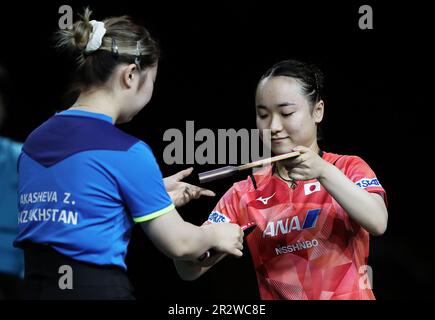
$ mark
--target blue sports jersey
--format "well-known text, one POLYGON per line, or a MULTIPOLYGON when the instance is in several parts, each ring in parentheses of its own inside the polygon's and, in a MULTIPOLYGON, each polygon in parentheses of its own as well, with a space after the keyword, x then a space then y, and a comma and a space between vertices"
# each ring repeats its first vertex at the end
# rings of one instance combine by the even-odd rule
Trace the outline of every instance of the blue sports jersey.
POLYGON ((18 236, 15 242, 16 247, 26 240, 36 243, 48 244, 61 253, 77 260, 102 265, 115 265, 126 269, 125 258, 132 227, 135 222, 148 221, 171 211, 175 207, 165 189, 161 172, 152 152, 147 144, 123 132, 114 126, 110 117, 100 114, 74 110, 68 110, 56 114, 33 132, 25 142, 19 161, 19 199, 18 236))

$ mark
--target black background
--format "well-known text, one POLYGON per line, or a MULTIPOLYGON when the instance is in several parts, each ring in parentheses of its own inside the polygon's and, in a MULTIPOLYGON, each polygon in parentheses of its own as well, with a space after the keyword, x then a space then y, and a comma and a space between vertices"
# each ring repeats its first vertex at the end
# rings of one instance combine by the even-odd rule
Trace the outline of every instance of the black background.
MULTIPOLYGON (((186 120, 195 120, 195 128, 226 129, 255 128, 254 95, 256 83, 264 71, 280 59, 295 58, 318 64, 326 75, 326 114, 323 125, 322 149, 329 152, 360 155, 373 168, 388 194, 390 218, 388 230, 382 237, 372 238, 369 261, 374 273, 374 292, 378 299, 417 298, 433 298, 434 266, 432 237, 434 217, 432 198, 433 163, 430 153, 433 146, 432 120, 434 116, 433 103, 433 54, 428 46, 433 36, 430 11, 423 1, 404 4, 366 1, 287 1, 257 2, 183 2, 119 1, 112 3, 101 1, 74 1, 2 2, 0 13, 0 63, 6 67, 10 78, 8 86, 8 117, 0 133, 22 142, 28 134, 56 111, 68 107, 63 95, 67 88, 72 64, 52 48, 52 35, 58 26, 60 4, 70 4, 77 14, 88 4, 94 12, 93 19, 128 14, 145 26, 161 44, 163 52, 153 98, 147 107, 122 129, 147 142, 153 149, 165 176, 183 169, 189 165, 164 165, 162 154, 167 142, 162 141, 163 133, 170 128, 179 128, 184 132, 186 120), (362 30, 358 28, 359 6, 371 4, 374 14, 374 30, 362 30)), ((179 280, 171 261, 155 249, 139 228, 135 228, 128 256, 129 272, 139 298, 183 300, 190 299, 258 299, 258 289, 249 253, 242 259, 226 259, 198 281, 190 283, 179 280)), ((178 210, 186 220, 199 224, 206 218, 218 199, 232 183, 244 177, 238 176, 208 186, 219 194, 215 199, 200 199, 178 210)), ((195 173, 216 167, 195 165, 195 173)))

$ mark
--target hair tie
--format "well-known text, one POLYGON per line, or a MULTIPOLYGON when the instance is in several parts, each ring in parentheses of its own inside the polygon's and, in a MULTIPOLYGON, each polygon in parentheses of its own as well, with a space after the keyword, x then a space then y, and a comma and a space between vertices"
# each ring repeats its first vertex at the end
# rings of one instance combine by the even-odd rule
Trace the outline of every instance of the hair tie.
POLYGON ((89 53, 93 52, 97 50, 101 47, 102 43, 102 40, 106 32, 106 28, 105 27, 104 22, 93 20, 89 22, 92 25, 93 29, 89 37, 89 40, 84 51, 86 52, 84 53, 89 53))

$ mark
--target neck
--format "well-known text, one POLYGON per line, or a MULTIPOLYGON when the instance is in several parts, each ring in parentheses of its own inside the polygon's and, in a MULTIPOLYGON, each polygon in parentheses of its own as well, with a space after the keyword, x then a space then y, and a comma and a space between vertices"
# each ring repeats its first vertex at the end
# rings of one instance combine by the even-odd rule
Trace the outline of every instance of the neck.
POLYGON ((74 104, 69 108, 72 110, 80 110, 97 113, 103 114, 108 116, 112 118, 112 122, 116 123, 119 117, 119 105, 116 101, 116 99, 106 92, 98 91, 88 92, 81 93, 74 104))
POLYGON ((311 150, 317 154, 319 154, 320 150, 319 145, 318 147, 317 139, 315 139, 311 145, 309 147, 311 150))

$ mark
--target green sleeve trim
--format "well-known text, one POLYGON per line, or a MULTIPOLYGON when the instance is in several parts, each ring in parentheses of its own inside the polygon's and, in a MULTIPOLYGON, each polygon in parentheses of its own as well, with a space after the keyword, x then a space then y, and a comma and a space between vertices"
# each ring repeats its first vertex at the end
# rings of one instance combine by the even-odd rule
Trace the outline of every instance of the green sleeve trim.
POLYGON ((134 218, 133 219, 135 223, 138 223, 148 221, 158 217, 167 213, 175 209, 175 208, 174 204, 172 204, 167 207, 150 214, 145 215, 145 216, 134 218))

